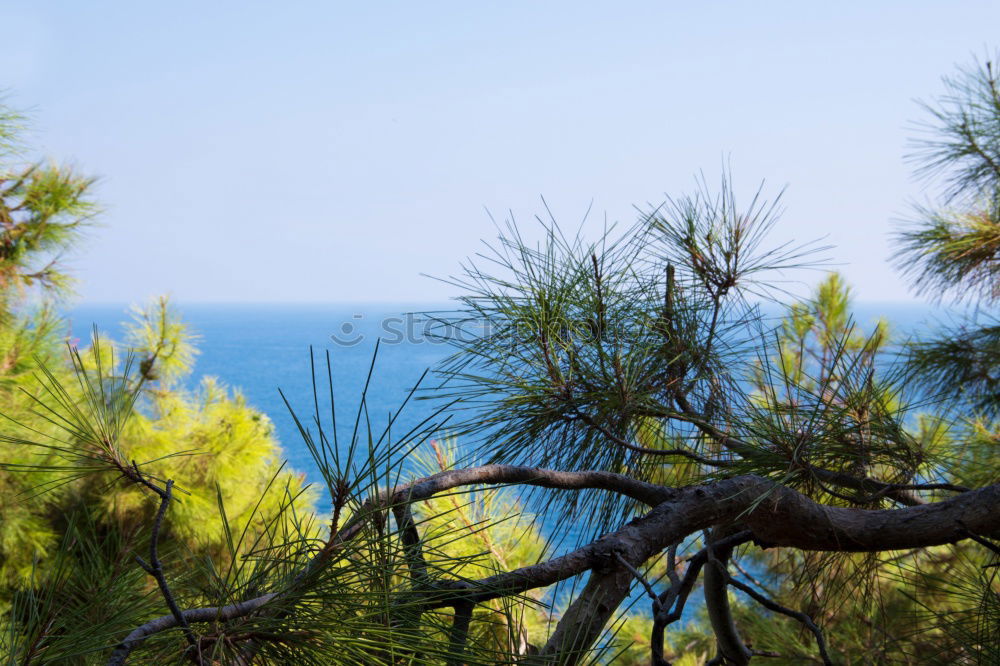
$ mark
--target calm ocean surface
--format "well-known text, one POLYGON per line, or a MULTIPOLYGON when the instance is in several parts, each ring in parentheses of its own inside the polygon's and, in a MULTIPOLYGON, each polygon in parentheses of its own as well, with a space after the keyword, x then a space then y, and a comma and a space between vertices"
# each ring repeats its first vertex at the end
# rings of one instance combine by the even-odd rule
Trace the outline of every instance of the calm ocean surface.
MULTIPOLYGON (((394 413, 423 372, 447 357, 454 348, 425 338, 420 320, 404 313, 448 309, 440 304, 335 304, 331 305, 197 304, 178 308, 191 331, 200 337, 196 343, 200 351, 189 387, 196 386, 201 376, 210 375, 243 392, 249 403, 266 413, 273 421, 290 465, 317 481, 313 462, 277 389, 281 388, 301 418, 311 419, 312 409, 309 350, 313 346, 322 380, 321 387, 325 386, 325 351, 330 352, 341 437, 349 435, 377 339, 382 339, 366 401, 374 430, 380 433, 390 413, 394 413)), ((941 312, 920 304, 861 304, 854 308, 858 324, 866 329, 881 315, 893 323, 894 334, 917 333, 926 322, 933 322, 941 312)), ((122 323, 129 319, 128 305, 82 305, 69 311, 73 336, 86 340, 93 324, 116 340, 123 339, 122 323)), ((432 413, 434 401, 415 400, 406 405, 392 432, 403 433, 432 413)), ((435 380, 430 374, 422 386, 433 387, 435 380)))

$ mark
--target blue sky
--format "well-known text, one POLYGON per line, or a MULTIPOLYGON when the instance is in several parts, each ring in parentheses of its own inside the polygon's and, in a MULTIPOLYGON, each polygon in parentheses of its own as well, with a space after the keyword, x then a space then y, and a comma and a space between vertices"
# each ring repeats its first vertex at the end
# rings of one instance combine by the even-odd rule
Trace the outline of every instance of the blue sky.
POLYGON ((7 2, 0 4, 0 87, 9 89, 8 102, 32 110, 36 146, 101 177, 99 195, 107 211, 73 262, 84 301, 133 301, 169 291, 180 302, 247 301, 441 301, 455 290, 419 274, 448 276, 495 231, 485 209, 501 219, 511 213, 531 232, 543 195, 558 219, 574 227, 592 203, 590 227, 597 231, 605 219, 632 222, 634 209, 692 189, 699 169, 712 181, 728 159, 740 190, 751 190, 764 178, 772 192, 788 185, 774 240, 826 238, 862 301, 914 298, 888 261, 892 224, 927 195, 903 159, 914 122, 923 118, 914 100, 932 98, 954 66, 998 47, 999 2, 618 2, 612 3, 340 2, 7 2))

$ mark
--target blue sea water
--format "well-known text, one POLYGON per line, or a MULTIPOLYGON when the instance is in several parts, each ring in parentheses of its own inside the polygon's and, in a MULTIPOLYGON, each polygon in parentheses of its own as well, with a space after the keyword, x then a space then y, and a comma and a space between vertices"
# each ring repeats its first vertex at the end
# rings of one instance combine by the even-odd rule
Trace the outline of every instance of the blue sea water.
MULTIPOLYGON (((374 433, 378 436, 425 372, 454 351, 449 345, 426 339, 421 319, 408 313, 440 309, 433 304, 365 305, 193 304, 179 309, 183 320, 197 337, 198 354, 188 388, 196 388, 202 376, 211 376, 243 394, 249 403, 271 417, 290 466, 318 481, 312 458, 278 389, 284 394, 302 422, 309 426, 314 412, 310 358, 310 346, 315 358, 324 428, 328 427, 326 352, 330 355, 340 437, 349 437, 370 367, 373 373, 365 400, 374 433), (372 368, 375 345, 380 338, 378 353, 372 368)), ((124 323, 130 319, 128 306, 113 304, 83 305, 69 312, 73 336, 86 340, 93 326, 117 341, 124 338, 124 323)), ((425 419, 436 409, 426 400, 411 400, 393 424, 393 431, 400 435, 425 419)), ((434 380, 429 375, 421 386, 430 387, 434 380)))
MULTIPOLYGON (((241 391, 250 404, 267 414, 274 424, 289 464, 315 482, 319 481, 314 463, 282 398, 280 388, 300 417, 310 418, 313 411, 310 347, 314 349, 321 387, 325 387, 325 353, 330 354, 341 436, 349 436, 373 358, 376 340, 381 340, 365 400, 375 433, 380 433, 391 413, 395 414, 420 376, 453 353, 455 348, 425 335, 424 318, 407 314, 449 309, 447 305, 427 304, 351 304, 311 305, 239 304, 188 305, 181 308, 181 315, 197 338, 199 353, 188 388, 195 388, 201 376, 213 376, 228 386, 241 391)), ((879 318, 887 318, 896 337, 918 336, 923 329, 948 320, 952 313, 910 303, 862 304, 854 308, 856 325, 868 333, 879 318)), ((68 313, 73 336, 86 340, 93 326, 117 340, 123 340, 123 323, 129 319, 128 306, 115 304, 79 306, 68 313)), ((437 401, 411 400, 394 424, 393 431, 401 434, 430 416, 437 407, 437 401)), ((683 621, 690 621, 701 603, 694 599, 684 611, 683 621)), ((637 585, 629 601, 644 609, 643 592, 637 585)), ((422 385, 430 389, 436 382, 430 374, 422 385)), ((777 325, 777 309, 766 316, 777 325)), ((570 535, 558 549, 562 550, 574 540, 570 535)), ((550 527, 542 515, 543 532, 550 527)))
MULTIPOLYGON (((366 304, 193 304, 180 307, 181 316, 195 335, 199 351, 189 387, 194 388, 201 376, 212 376, 243 393, 249 403, 271 417, 289 464, 316 481, 315 465, 279 392, 280 388, 300 417, 311 419, 313 405, 309 347, 314 348, 322 392, 326 387, 325 353, 330 355, 341 437, 349 434, 372 361, 376 340, 381 340, 365 402, 375 431, 381 433, 391 413, 395 414, 423 373, 453 353, 454 347, 426 335, 424 318, 409 313, 447 310, 449 306, 431 303, 366 304)), ((918 334, 922 326, 942 316, 939 311, 920 304, 874 303, 854 307, 857 325, 867 330, 879 316, 889 320, 896 335, 918 334)), ((94 325, 117 341, 123 339, 123 323, 129 319, 128 306, 121 304, 82 305, 68 312, 73 337, 86 339, 94 325)), ((393 425, 393 432, 401 434, 432 414, 436 401, 411 400, 393 425)), ((437 380, 430 374, 421 385, 429 390, 437 380)))

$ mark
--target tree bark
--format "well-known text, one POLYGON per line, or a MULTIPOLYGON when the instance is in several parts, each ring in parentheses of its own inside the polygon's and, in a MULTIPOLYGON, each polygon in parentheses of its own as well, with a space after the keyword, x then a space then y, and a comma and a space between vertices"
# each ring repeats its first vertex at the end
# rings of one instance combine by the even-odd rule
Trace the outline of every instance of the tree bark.
POLYGON ((746 648, 733 619, 729 601, 728 588, 729 579, 728 566, 733 550, 731 546, 714 547, 713 543, 732 533, 732 529, 718 528, 710 531, 706 546, 708 560, 704 566, 703 581, 703 591, 709 618, 716 639, 718 651, 724 663, 736 666, 748 666, 751 655, 746 648))
MULTIPOLYGON (((455 487, 486 484, 517 483, 559 488, 605 488, 656 506, 644 516, 571 553, 537 564, 474 581, 440 581, 423 592, 427 611, 465 601, 476 603, 551 585, 588 571, 596 571, 592 587, 588 582, 588 602, 581 601, 573 612, 588 629, 581 634, 597 639, 597 619, 610 616, 614 609, 584 614, 587 603, 610 606, 621 589, 618 575, 627 589, 629 573, 615 571, 614 552, 637 568, 659 551, 697 531, 729 523, 751 531, 758 544, 820 551, 871 552, 919 548, 957 542, 974 535, 1000 538, 1000 483, 967 492, 948 500, 900 509, 870 510, 824 506, 793 490, 752 474, 679 489, 661 487, 605 472, 568 473, 533 468, 492 465, 483 467, 444 472, 396 489, 374 500, 381 507, 404 501, 418 501, 455 487)), ((254 612, 279 595, 271 594, 222 608, 189 609, 181 613, 188 622, 224 621, 254 612)), ((124 639, 110 662, 120 664, 148 636, 177 626, 177 619, 168 614, 137 628, 124 639)), ((346 527, 340 532, 347 539, 361 531, 346 527)))
POLYGON ((586 661, 590 650, 619 606, 628 596, 633 576, 626 568, 615 564, 610 570, 603 572, 594 571, 583 590, 567 609, 553 633, 533 663, 544 664, 557 664, 561 666, 574 666, 582 661, 586 661))

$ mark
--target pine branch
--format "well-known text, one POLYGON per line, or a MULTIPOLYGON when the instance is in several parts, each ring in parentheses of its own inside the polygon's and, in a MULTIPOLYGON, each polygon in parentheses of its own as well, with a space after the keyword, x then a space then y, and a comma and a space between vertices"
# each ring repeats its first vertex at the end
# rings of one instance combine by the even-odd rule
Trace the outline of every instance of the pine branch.
POLYGON ((140 567, 155 579, 168 608, 178 625, 182 630, 189 645, 194 650, 189 654, 192 661, 200 666, 202 662, 198 648, 198 641, 190 627, 184 615, 177 604, 164 572, 158 551, 159 539, 164 517, 172 499, 173 480, 168 480, 162 489, 145 479, 133 461, 135 472, 139 475, 140 483, 160 496, 160 505, 153 524, 150 545, 150 559, 148 563, 138 556, 134 557, 140 567))
POLYGON ((788 616, 800 622, 814 635, 824 666, 834 666, 828 653, 826 643, 821 630, 807 614, 784 607, 761 594, 749 586, 729 576, 728 584, 745 593, 769 610, 788 616))
MULTIPOLYGON (((605 620, 627 594, 630 572, 617 563, 616 552, 634 567, 692 533, 718 525, 736 523, 745 526, 755 540, 766 545, 841 552, 875 552, 953 543, 966 538, 960 521, 974 534, 1000 534, 1000 514, 993 509, 1000 503, 1000 483, 932 504, 888 510, 839 508, 819 504, 796 491, 751 474, 680 489, 651 486, 633 481, 618 492, 638 491, 639 496, 662 498, 647 514, 581 548, 543 562, 476 580, 442 581, 414 593, 425 611, 466 603, 473 604, 548 586, 588 571, 595 572, 583 602, 579 602, 562 638, 596 636, 602 616, 605 620), (588 606, 593 603, 601 605, 601 613, 588 606)), ((617 476, 594 472, 576 473, 492 465, 436 474, 380 496, 382 511, 393 500, 421 501, 452 488, 487 483, 524 483, 566 488, 605 487, 617 476)), ((274 593, 221 608, 193 609, 181 612, 187 623, 228 620, 253 613, 280 595, 274 593)), ((135 629, 119 646, 109 664, 122 664, 129 653, 150 635, 178 626, 178 619, 169 614, 135 629)), ((716 544, 717 548, 749 537, 742 532, 716 544)), ((583 644, 571 639, 574 650, 583 644)), ((349 534, 356 536, 362 532, 354 528, 349 534)))

